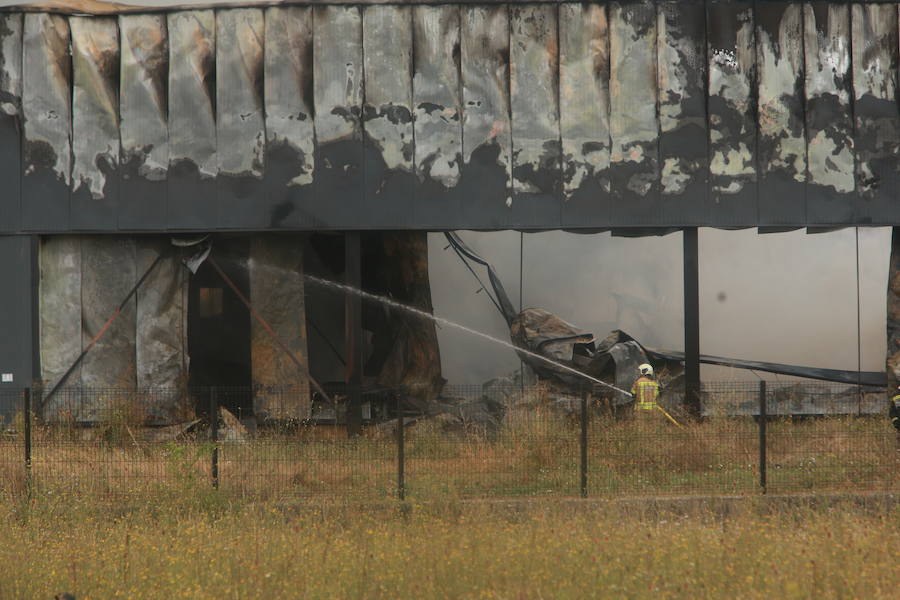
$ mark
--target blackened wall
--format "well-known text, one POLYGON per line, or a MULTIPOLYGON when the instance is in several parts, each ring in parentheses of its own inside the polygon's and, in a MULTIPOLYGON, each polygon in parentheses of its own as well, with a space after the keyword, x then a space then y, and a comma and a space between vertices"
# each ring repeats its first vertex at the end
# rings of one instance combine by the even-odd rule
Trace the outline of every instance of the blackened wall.
POLYGON ((36 286, 38 282, 35 265, 37 248, 36 243, 30 236, 0 236, 0 283, 0 334, 2 338, 0 345, 0 374, 12 376, 12 382, 0 382, 0 395, 6 390, 31 385, 37 366, 34 354, 35 326, 33 321, 36 286))

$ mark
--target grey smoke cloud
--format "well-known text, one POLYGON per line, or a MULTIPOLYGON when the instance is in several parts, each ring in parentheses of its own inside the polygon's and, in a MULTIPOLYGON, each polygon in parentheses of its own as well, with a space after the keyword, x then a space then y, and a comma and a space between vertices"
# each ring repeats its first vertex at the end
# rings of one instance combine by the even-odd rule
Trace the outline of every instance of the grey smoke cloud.
MULTIPOLYGON (((761 235, 754 230, 728 231, 702 229, 700 233, 701 352, 733 357, 839 369, 857 368, 857 329, 855 231, 851 229, 812 235, 802 231, 761 235)), ((524 240, 524 306, 544 308, 601 337, 613 328, 623 329, 650 347, 683 350, 681 233, 645 238, 615 238, 608 233, 587 235, 558 232, 526 234, 524 240)), ((429 234, 430 272, 436 314, 496 336, 508 337, 507 326, 484 294, 475 294, 478 285, 439 234, 429 234)), ((883 370, 885 354, 885 295, 890 245, 890 228, 859 229, 862 370, 883 370)), ((476 383, 518 369, 518 359, 510 352, 453 330, 439 329, 444 374, 451 383, 476 383)), ((515 305, 519 303, 519 232, 461 233, 471 247, 493 263, 515 305)), ((703 367, 705 380, 751 380, 752 373, 717 367, 703 367)))

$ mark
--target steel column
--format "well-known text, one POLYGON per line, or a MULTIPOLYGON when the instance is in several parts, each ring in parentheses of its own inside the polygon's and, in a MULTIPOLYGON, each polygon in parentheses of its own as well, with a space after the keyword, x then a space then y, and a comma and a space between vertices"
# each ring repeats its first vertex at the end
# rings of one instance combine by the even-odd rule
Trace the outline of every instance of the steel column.
POLYGON ((683 228, 684 319, 685 375, 685 403, 688 411, 696 417, 700 417, 700 347, 699 324, 699 278, 698 255, 698 229, 695 227, 683 228))

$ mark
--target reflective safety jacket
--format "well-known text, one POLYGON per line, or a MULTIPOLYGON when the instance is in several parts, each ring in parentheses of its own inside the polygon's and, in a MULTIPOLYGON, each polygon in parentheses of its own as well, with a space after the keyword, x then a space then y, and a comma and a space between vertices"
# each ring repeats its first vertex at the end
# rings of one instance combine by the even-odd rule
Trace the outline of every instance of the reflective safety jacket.
POLYGON ((634 396, 636 401, 635 408, 639 410, 652 410, 656 409, 659 392, 659 383, 655 380, 646 376, 642 376, 634 382, 631 392, 634 396))

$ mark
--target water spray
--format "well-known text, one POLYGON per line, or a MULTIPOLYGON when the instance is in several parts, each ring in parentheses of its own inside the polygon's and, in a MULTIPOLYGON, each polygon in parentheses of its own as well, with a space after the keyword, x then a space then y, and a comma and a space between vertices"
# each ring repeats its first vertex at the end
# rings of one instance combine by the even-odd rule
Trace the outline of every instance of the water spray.
POLYGON ((354 287, 312 275, 304 274, 305 279, 309 282, 359 296, 365 299, 375 301, 383 304, 432 321, 441 325, 457 329, 506 347, 549 364, 599 385, 623 394, 629 397, 634 397, 631 393, 566 365, 498 338, 432 314, 428 312, 396 301, 390 298, 364 291, 354 287))

